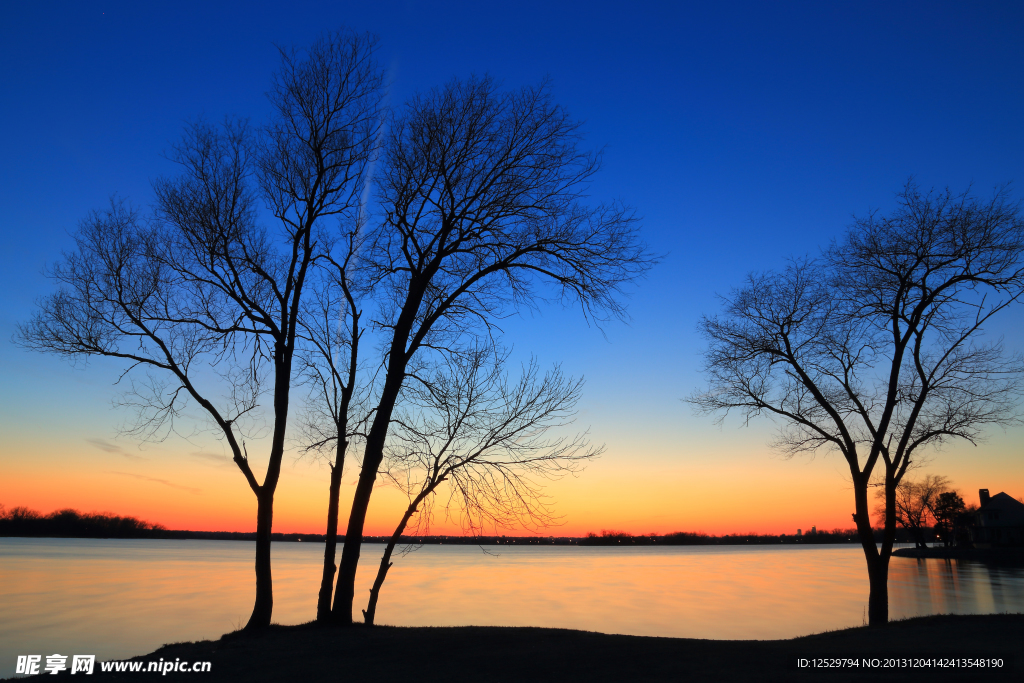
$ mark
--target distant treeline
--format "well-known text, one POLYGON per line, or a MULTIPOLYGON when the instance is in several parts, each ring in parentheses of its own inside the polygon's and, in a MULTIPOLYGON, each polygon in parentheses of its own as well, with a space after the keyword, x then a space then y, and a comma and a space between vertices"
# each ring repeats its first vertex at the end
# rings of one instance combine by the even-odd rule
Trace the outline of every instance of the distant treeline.
POLYGON ((153 534, 166 531, 162 525, 149 523, 136 518, 94 513, 85 514, 73 509, 64 509, 45 515, 24 507, 16 507, 8 511, 0 507, 0 536, 86 537, 95 538, 134 538, 153 537, 153 534))
MULTIPOLYGON (((859 543, 855 529, 834 529, 799 535, 733 534, 718 536, 697 532, 678 532, 662 535, 636 535, 615 531, 603 531, 599 534, 590 533, 583 537, 527 536, 402 536, 401 544, 518 545, 568 545, 601 546, 795 544, 859 543)), ((0 536, 17 537, 126 538, 224 540, 255 540, 255 532, 237 532, 170 530, 159 524, 150 523, 136 518, 94 513, 85 514, 73 509, 64 509, 45 515, 24 507, 17 507, 7 511, 0 504, 0 536)), ((325 534, 275 533, 271 535, 274 541, 311 542, 325 542, 325 534)), ((897 529, 896 542, 913 542, 904 529, 897 529)), ((363 540, 370 543, 385 543, 389 536, 366 536, 363 540)), ((876 532, 876 541, 881 543, 882 531, 876 532)), ((344 542, 344 536, 338 535, 338 542, 344 542)))
MULTIPOLYGON (((599 534, 591 533, 577 541, 581 545, 611 546, 616 545, 735 545, 758 544, 815 544, 860 543, 856 529, 834 529, 830 531, 818 531, 801 535, 791 534, 776 535, 752 533, 715 536, 699 532, 678 532, 662 535, 634 535, 623 532, 603 531, 599 534)), ((897 542, 911 542, 910 536, 897 529, 897 542)), ((881 542, 883 533, 880 529, 875 531, 876 542, 881 542)))

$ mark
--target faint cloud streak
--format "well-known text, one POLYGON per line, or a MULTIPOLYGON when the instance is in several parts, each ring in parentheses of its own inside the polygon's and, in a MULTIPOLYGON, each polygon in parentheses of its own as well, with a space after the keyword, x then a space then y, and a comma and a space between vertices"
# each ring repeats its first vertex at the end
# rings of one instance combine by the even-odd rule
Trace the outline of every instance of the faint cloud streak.
POLYGON ((195 451, 188 454, 195 458, 212 462, 222 467, 233 467, 232 459, 224 455, 207 452, 195 451))
POLYGON ((135 478, 141 480, 158 483, 173 488, 186 491, 195 494, 201 493, 201 489, 179 485, 163 479, 155 478, 137 474, 117 471, 106 471, 105 473, 135 478))
POLYGON ((134 461, 148 461, 148 459, 128 452, 116 444, 112 444, 101 439, 95 438, 90 438, 85 440, 90 444, 103 451, 109 453, 117 454, 134 461))

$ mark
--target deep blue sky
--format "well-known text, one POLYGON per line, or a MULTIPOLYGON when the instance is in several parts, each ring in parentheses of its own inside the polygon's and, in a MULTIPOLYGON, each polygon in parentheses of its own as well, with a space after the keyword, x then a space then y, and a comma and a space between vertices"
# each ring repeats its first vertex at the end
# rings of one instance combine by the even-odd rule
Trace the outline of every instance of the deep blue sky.
POLYGON ((173 170, 163 156, 189 118, 240 115, 259 120, 268 110, 263 94, 278 60, 274 45, 307 45, 323 30, 343 25, 380 35, 380 58, 390 71, 392 104, 399 104, 416 91, 474 73, 489 73, 511 87, 551 78, 555 100, 584 122, 588 143, 605 149, 605 167, 592 187, 595 198, 617 198, 638 208, 650 247, 668 256, 634 292, 631 326, 609 325, 604 336, 575 317, 551 311, 509 325, 510 341, 547 363, 563 359, 569 372, 589 377, 585 417, 606 431, 596 437, 611 444, 659 452, 706 423, 678 401, 700 383, 697 318, 716 309, 715 292, 725 292, 751 270, 777 267, 788 254, 812 253, 848 225, 851 215, 892 208, 894 194, 910 175, 921 185, 990 192, 994 185, 1016 180, 1018 198, 1024 185, 1024 3, 870 2, 839 3, 531 2, 6 2, 0 29, 0 128, 3 132, 0 235, 3 260, 0 313, 4 430, 93 429, 97 438, 109 438, 117 421, 109 407, 110 372, 72 372, 58 359, 31 355, 7 343, 16 322, 28 318, 33 300, 50 289, 41 269, 71 243, 69 233, 88 210, 102 206, 113 192, 148 205, 150 180, 173 170))

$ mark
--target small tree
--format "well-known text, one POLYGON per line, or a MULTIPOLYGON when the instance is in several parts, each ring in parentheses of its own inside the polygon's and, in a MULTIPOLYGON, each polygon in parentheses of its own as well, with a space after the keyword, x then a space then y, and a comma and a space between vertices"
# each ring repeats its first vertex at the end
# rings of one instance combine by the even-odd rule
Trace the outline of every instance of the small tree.
POLYGON ((963 500, 956 491, 946 491, 938 495, 932 507, 932 513, 936 522, 935 528, 945 546, 954 545, 958 523, 966 508, 963 500))
POLYGON ((1024 292, 1024 225, 1017 205, 1009 203, 1003 191, 986 203, 965 194, 922 194, 911 184, 898 196, 899 206, 889 217, 873 215, 856 221, 844 238, 834 243, 818 260, 794 260, 784 271, 750 275, 745 285, 724 298, 725 315, 705 318, 700 326, 709 344, 704 360, 710 387, 690 398, 700 411, 724 415, 736 409, 749 419, 766 414, 783 422, 776 445, 789 455, 825 448, 838 451, 847 463, 853 485, 856 522, 870 575, 869 623, 876 627, 888 621, 887 572, 895 533, 897 487, 922 450, 959 438, 976 443, 990 426, 1007 424, 1017 419, 1022 367, 1021 357, 1004 358, 1000 343, 982 344, 978 339, 991 318, 1019 300, 1024 292), (874 541, 867 493, 877 469, 885 491, 884 535, 880 549, 874 541))
POLYGON ((636 220, 629 210, 617 205, 590 206, 585 202, 587 182, 599 168, 598 157, 579 149, 579 125, 552 103, 546 86, 502 93, 490 79, 472 78, 413 98, 391 126, 384 143, 381 172, 377 182, 382 217, 372 231, 372 243, 363 264, 382 304, 372 324, 385 338, 377 401, 365 440, 363 460, 348 522, 332 612, 337 621, 351 624, 356 573, 367 510, 384 454, 391 419, 405 381, 424 356, 446 357, 466 333, 490 334, 499 318, 548 296, 579 305, 588 317, 623 316, 620 287, 642 275, 653 262, 638 238, 636 220), (543 284, 554 288, 541 293, 543 284))
POLYGON ((366 36, 341 32, 326 35, 305 53, 281 51, 281 65, 268 95, 275 114, 267 125, 254 132, 246 121, 230 121, 220 128, 200 122, 191 125, 171 156, 182 168, 180 176, 155 183, 156 211, 148 220, 121 200, 84 220, 75 237, 77 246, 50 271, 60 290, 42 301, 35 317, 17 332, 16 341, 29 348, 60 354, 74 360, 103 355, 125 361, 129 377, 139 376, 127 400, 140 410, 136 431, 146 438, 162 438, 190 400, 200 407, 226 442, 257 501, 256 538, 256 600, 246 628, 262 628, 270 624, 273 602, 270 550, 274 500, 284 450, 304 294, 328 235, 324 219, 348 212, 358 201, 378 134, 382 76, 372 57, 374 41, 366 36), (267 472, 260 483, 249 464, 245 424, 268 394, 272 401, 267 472), (276 219, 274 229, 266 229, 257 218, 262 202, 276 219))
POLYGON ((463 354, 452 356, 431 375, 422 373, 405 389, 401 412, 395 419, 386 454, 386 476, 409 496, 409 504, 387 544, 363 615, 366 624, 373 624, 380 591, 391 565, 392 553, 411 520, 417 519, 417 534, 427 529, 436 510, 433 497, 441 486, 448 488, 442 506, 445 518, 457 517, 464 530, 479 535, 485 526, 539 528, 555 522, 538 479, 554 479, 579 470, 583 462, 599 455, 600 449, 589 447, 582 436, 546 438, 547 430, 570 424, 583 382, 565 378, 557 367, 540 378, 535 361, 525 368, 519 382, 510 383, 504 369, 506 356, 490 348, 474 348, 463 354))

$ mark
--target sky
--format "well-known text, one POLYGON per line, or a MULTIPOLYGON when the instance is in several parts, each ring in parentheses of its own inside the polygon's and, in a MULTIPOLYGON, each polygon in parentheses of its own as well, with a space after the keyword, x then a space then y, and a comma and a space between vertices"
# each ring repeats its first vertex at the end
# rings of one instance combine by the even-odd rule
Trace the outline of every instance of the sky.
MULTIPOLYGON (((587 146, 603 150, 603 167, 590 188, 595 200, 617 199, 637 209, 648 245, 665 258, 629 292, 630 321, 593 327, 575 311, 544 307, 506 322, 506 343, 587 382, 576 425, 606 452, 582 473, 547 485, 562 522, 544 534, 577 535, 609 529, 640 533, 683 531, 780 533, 851 526, 852 490, 845 465, 835 453, 785 458, 768 446, 776 425, 698 417, 682 399, 703 386, 698 321, 750 272, 782 267, 789 256, 815 255, 860 215, 894 208, 896 193, 912 176, 921 188, 973 189, 983 197, 1007 182, 1018 199, 1024 190, 1024 5, 1013 2, 796 3, 568 2, 102 2, 81 1, 6 4, 0 30, 3 151, 0 157, 0 287, 0 503, 48 512, 65 507, 137 516, 175 529, 254 530, 256 501, 222 444, 208 433, 143 444, 121 434, 127 412, 118 407, 120 364, 101 360, 78 366, 12 345, 16 324, 30 319, 36 300, 54 290, 44 270, 72 246, 77 223, 116 194, 144 207, 152 203, 151 181, 175 171, 165 155, 190 120, 268 116, 266 92, 282 46, 308 46, 322 31, 344 26, 378 35, 392 106, 451 79, 489 73, 509 89, 550 79, 554 100, 583 122, 587 146)), ((971 504, 982 487, 1024 496, 1024 428, 995 429, 979 446, 959 442, 932 454, 924 472, 947 475, 971 504)), ((288 453, 275 505, 275 531, 323 533, 329 473, 322 464, 288 453)), ((405 506, 400 493, 382 486, 374 493, 366 533, 389 534, 405 506)), ((991 326, 1010 352, 1024 351, 1020 308, 991 326)), ((345 511, 354 489, 355 467, 347 469, 341 509, 345 511)), ((437 534, 456 530, 437 519, 437 534)))

